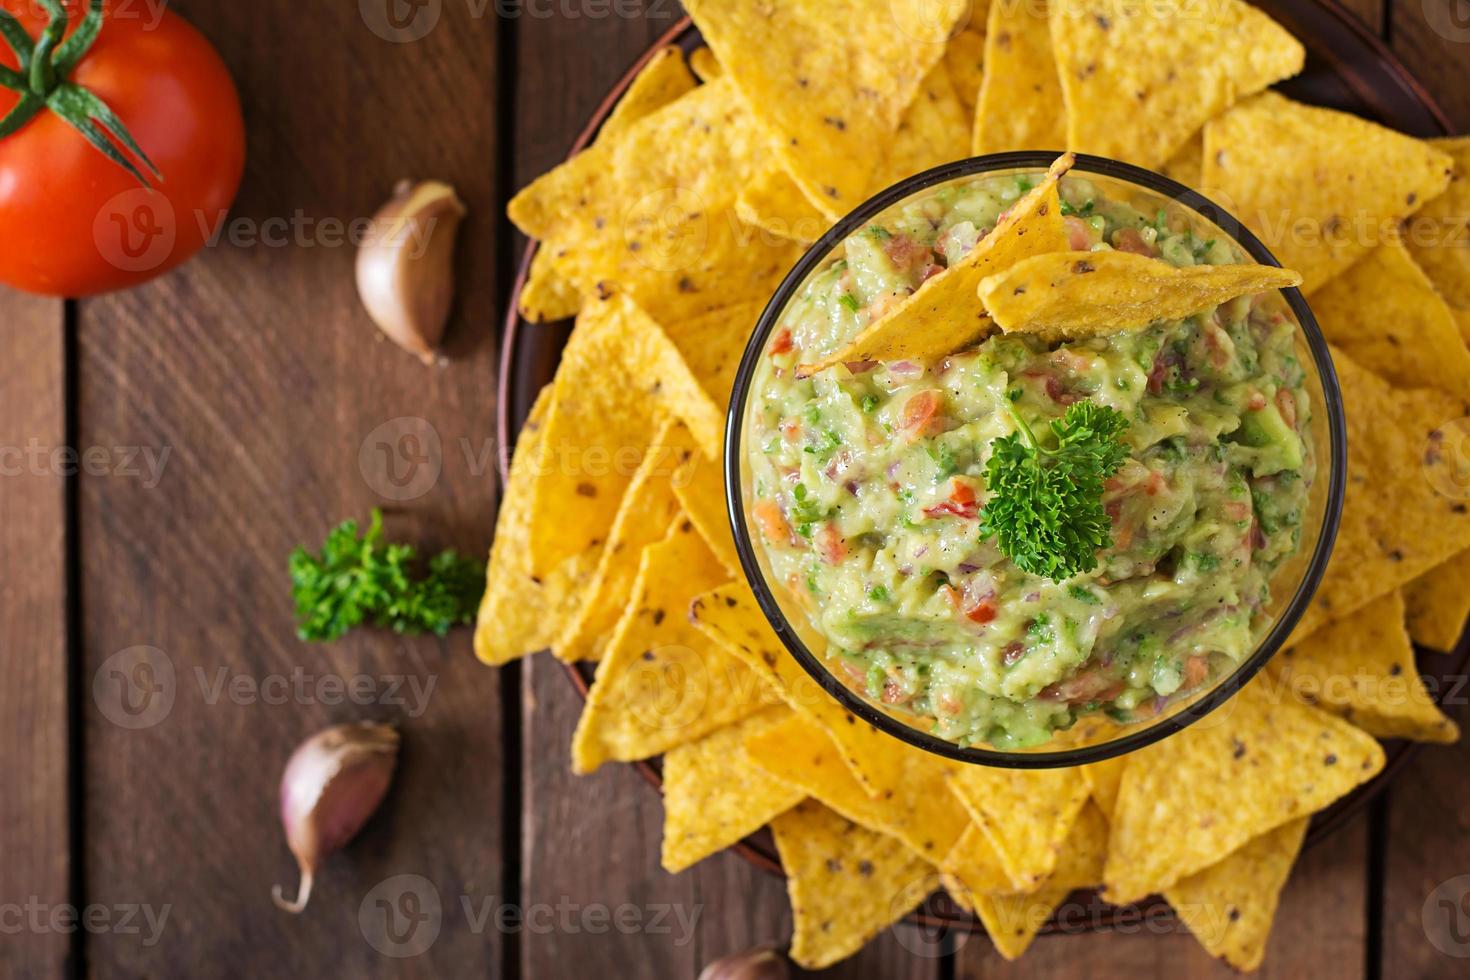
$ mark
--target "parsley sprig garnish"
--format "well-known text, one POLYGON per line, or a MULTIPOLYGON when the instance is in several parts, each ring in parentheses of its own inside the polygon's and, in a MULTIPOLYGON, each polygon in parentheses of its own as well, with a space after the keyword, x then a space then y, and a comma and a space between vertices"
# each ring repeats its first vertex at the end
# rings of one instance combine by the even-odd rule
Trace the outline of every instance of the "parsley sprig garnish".
POLYGON ((364 624, 390 628, 401 634, 447 633, 454 625, 471 621, 485 586, 485 565, 448 549, 431 558, 422 574, 415 572, 419 564, 415 547, 383 541, 382 514, 375 508, 368 529, 359 537, 357 521, 347 520, 330 532, 320 554, 314 555, 300 546, 288 558, 300 638, 309 641, 331 641, 364 624))
POLYGON ((1111 522, 1103 506, 1104 481, 1115 473, 1129 455, 1119 436, 1129 423, 1123 414, 1088 400, 1072 404, 1061 419, 1052 421, 1049 428, 1056 446, 1045 448, 1012 404, 1006 403, 1019 431, 993 441, 985 472, 989 498, 981 514, 981 539, 995 538, 1001 551, 1025 572, 1059 581, 1098 567, 1097 552, 1111 546, 1111 522))

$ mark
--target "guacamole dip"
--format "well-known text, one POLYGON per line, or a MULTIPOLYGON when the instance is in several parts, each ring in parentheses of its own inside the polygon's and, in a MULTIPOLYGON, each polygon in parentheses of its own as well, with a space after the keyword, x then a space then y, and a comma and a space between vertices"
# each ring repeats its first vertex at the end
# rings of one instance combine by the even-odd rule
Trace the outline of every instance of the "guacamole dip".
MULTIPOLYGON (((995 335, 940 360, 842 364, 803 378, 797 368, 838 349, 864 326, 976 245, 1035 178, 989 177, 944 187, 898 207, 853 235, 792 301, 773 332, 752 389, 746 437, 754 494, 748 505, 778 585, 784 585, 829 643, 829 656, 873 697, 955 743, 1017 748, 1040 744, 1084 715, 1101 711, 1121 722, 1140 720, 1231 669, 1252 651, 1264 621, 1272 571, 1296 550, 1313 467, 1303 369, 1295 354, 1295 326, 1277 297, 1243 298, 1185 319, 1086 340, 1052 343, 1028 335, 995 335), (1018 418, 1038 434, 1082 400, 1123 414, 1126 458, 1106 481, 1102 497, 1112 539, 1091 571, 1060 581, 1023 572, 980 530, 987 500, 986 465, 994 441, 1018 431, 1018 418)), ((1060 184, 1069 243, 1077 251, 1120 249, 1157 257, 1177 266, 1245 262, 1233 243, 1200 237, 1177 216, 1145 214, 1080 177, 1060 184)))

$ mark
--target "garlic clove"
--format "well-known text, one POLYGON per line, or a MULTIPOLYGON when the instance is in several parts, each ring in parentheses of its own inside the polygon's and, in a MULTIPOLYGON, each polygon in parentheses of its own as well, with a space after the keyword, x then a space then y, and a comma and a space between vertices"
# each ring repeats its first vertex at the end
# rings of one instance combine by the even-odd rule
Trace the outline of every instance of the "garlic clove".
POLYGON ((379 329, 398 345, 431 365, 446 327, 454 296, 453 258, 457 230, 467 211, 451 185, 434 180, 418 182, 401 181, 392 197, 374 216, 371 230, 359 249, 356 261, 356 279, 360 299, 379 329))
POLYGON ((789 980, 790 972, 786 959, 780 954, 768 947, 760 947, 712 961, 699 974, 698 980, 789 980))
POLYGON ((369 722, 331 727, 302 742, 288 761, 280 785, 280 815, 290 849, 297 860, 302 875, 296 899, 287 901, 280 886, 273 886, 272 897, 278 908, 299 914, 309 902, 315 873, 327 857, 350 841, 378 808, 392 780, 401 737, 393 727, 369 722))

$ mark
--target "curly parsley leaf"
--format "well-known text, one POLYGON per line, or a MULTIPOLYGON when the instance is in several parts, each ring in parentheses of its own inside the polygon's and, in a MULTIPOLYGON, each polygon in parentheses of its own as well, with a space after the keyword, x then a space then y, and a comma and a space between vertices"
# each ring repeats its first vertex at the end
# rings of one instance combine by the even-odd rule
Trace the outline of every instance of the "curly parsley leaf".
POLYGON ((1129 454, 1119 437, 1129 422, 1120 412, 1087 400, 1070 405, 1062 419, 1052 421, 1049 428, 1055 447, 1046 449, 1012 405, 1007 404, 1019 431, 993 441, 985 473, 990 496, 981 514, 981 539, 995 538, 1001 551, 1023 570, 1058 582, 1098 567, 1097 552, 1111 546, 1111 522, 1102 504, 1104 481, 1117 471, 1129 454))
POLYGON ((369 526, 360 536, 358 522, 348 519, 330 532, 319 555, 298 546, 288 559, 300 639, 316 642, 332 641, 365 624, 392 629, 401 634, 414 635, 431 632, 443 637, 453 626, 471 621, 485 586, 485 565, 448 549, 430 559, 423 574, 418 573, 417 551, 410 545, 384 542, 381 513, 375 508, 369 526))

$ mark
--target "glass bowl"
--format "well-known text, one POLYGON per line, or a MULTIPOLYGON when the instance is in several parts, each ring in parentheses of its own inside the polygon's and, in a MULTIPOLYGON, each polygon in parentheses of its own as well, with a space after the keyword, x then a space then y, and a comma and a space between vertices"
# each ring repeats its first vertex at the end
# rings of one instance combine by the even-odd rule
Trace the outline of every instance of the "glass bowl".
MULTIPOLYGON (((753 486, 746 439, 750 399, 768 344, 790 301, 840 252, 847 237, 891 209, 945 185, 985 177, 1043 173, 1057 153, 1014 152, 967 159, 920 173, 874 196, 834 226, 812 246, 784 280, 765 309, 743 355, 733 389, 726 430, 725 475, 729 515, 742 568, 767 619, 787 649, 820 686, 848 710, 887 734, 918 748, 962 762, 1009 768, 1043 768, 1082 765, 1133 751, 1179 731, 1209 713, 1242 688, 1283 645, 1308 604, 1326 567, 1335 538, 1345 485, 1346 441, 1340 391, 1326 343, 1300 291, 1291 288, 1269 298, 1296 327, 1297 357, 1306 370, 1305 388, 1313 408, 1311 433, 1317 466, 1296 552, 1275 571, 1270 583, 1270 597, 1252 623, 1258 640, 1252 651, 1231 669, 1184 696, 1177 696, 1146 720, 1116 722, 1099 713, 1088 714, 1041 745, 1018 749, 959 744, 933 734, 924 717, 881 704, 827 652, 827 642, 781 582, 776 582, 747 505, 753 486)), ((1147 214, 1161 208, 1196 230, 1232 242, 1261 265, 1280 265, 1259 240, 1222 209, 1177 182, 1135 166, 1079 153, 1070 175, 1084 177, 1115 199, 1123 198, 1147 214)))

